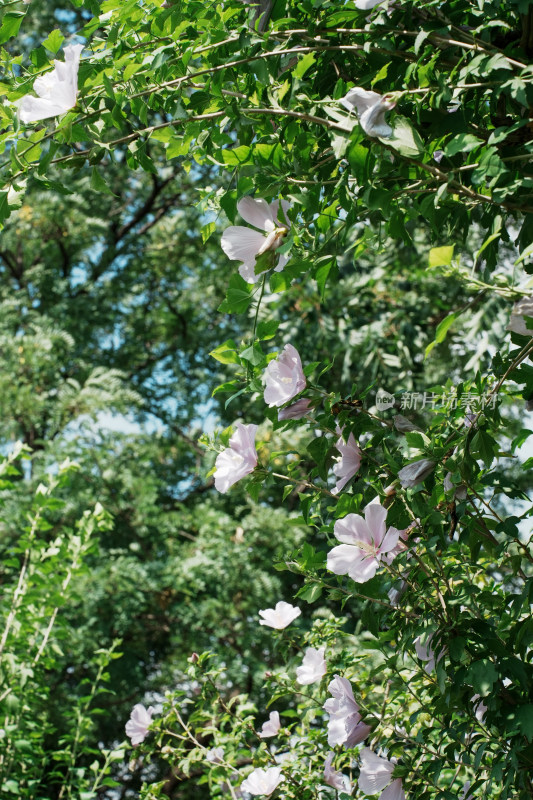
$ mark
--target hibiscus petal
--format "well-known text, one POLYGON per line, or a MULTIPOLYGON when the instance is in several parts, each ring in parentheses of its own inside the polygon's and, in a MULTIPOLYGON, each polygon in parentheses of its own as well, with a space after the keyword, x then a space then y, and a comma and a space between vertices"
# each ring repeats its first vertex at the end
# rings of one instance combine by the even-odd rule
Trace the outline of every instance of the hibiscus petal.
POLYGON ((37 98, 27 94, 23 99, 19 107, 19 114, 20 120, 24 123, 33 122, 60 115, 68 111, 71 106, 66 107, 62 104, 46 99, 37 98))
POLYGON ((366 555, 356 559, 353 559, 348 573, 349 577, 357 583, 364 583, 374 577, 379 566, 379 562, 376 558, 366 555))
POLYGON ((379 800, 405 800, 405 795, 402 784, 402 780, 399 778, 393 781, 382 793, 379 800))
POLYGON ((359 551, 351 545, 343 544, 332 549, 327 556, 327 569, 335 574, 339 575, 348 574, 353 565, 354 558, 359 551))
POLYGON ((363 748, 360 753, 361 759, 361 769, 358 784, 360 789, 366 794, 373 795, 383 790, 390 781, 390 777, 394 769, 394 764, 386 759, 378 756, 369 748, 363 748))
POLYGON ((352 545, 357 546, 358 542, 363 542, 370 545, 372 544, 370 533, 364 519, 358 514, 352 513, 334 523, 334 536, 341 542, 352 545))
POLYGON ((366 506, 365 511, 365 519, 372 536, 374 542, 377 546, 381 543, 385 535, 385 523, 387 515, 387 510, 379 502, 373 501, 366 506))
POLYGON ((280 203, 277 199, 270 203, 270 208, 272 215, 273 219, 277 219, 281 223, 290 226, 290 221, 287 212, 292 206, 291 202, 281 199, 281 213, 279 207, 280 203))
POLYGON ((342 105, 349 110, 356 109, 358 114, 361 115, 366 111, 371 109, 382 100, 382 96, 375 92, 365 90, 359 87, 354 87, 348 91, 345 97, 340 100, 342 105))
POLYGON ((387 553, 394 549, 397 545, 399 540, 400 535, 400 531, 394 527, 391 526, 387 531, 381 543, 380 548, 380 552, 387 553))
POLYGON ((372 730, 370 726, 361 721, 353 723, 351 718, 348 718, 345 722, 345 726, 347 731, 347 735, 345 741, 345 745, 347 748, 351 748, 365 740, 372 730))
POLYGON ((237 209, 241 217, 248 223, 256 227, 266 231, 271 231, 276 227, 274 221, 275 216, 273 214, 271 208, 264 199, 254 199, 250 197, 243 197, 237 204, 237 209))
POLYGON ((230 259, 242 261, 245 265, 253 267, 255 263, 256 256, 263 245, 265 239, 264 235, 258 232, 242 226, 231 226, 223 232, 221 239, 221 245, 224 252, 230 259))

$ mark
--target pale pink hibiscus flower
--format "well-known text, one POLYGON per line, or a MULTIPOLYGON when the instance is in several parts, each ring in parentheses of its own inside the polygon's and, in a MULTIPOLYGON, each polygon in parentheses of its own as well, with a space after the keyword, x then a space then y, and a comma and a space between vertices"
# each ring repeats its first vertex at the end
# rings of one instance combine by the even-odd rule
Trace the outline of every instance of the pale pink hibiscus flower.
POLYGON ((300 609, 284 601, 279 601, 276 605, 274 609, 268 609, 260 610, 259 614, 262 618, 259 624, 281 630, 285 628, 301 614, 300 609))
POLYGON ((297 682, 302 685, 309 685, 318 681, 326 674, 327 668, 326 662, 324 657, 325 651, 325 647, 317 649, 310 647, 306 649, 302 665, 296 669, 297 682))
POLYGON ((205 757, 207 761, 211 763, 216 765, 222 763, 224 759, 224 751, 223 747, 219 746, 211 749, 207 751, 205 757))
POLYGON ((37 78, 34 82, 33 89, 39 97, 25 94, 19 105, 19 119, 24 123, 34 122, 63 114, 75 106, 77 98, 78 86, 78 75, 80 56, 84 46, 80 44, 66 46, 64 50, 65 61, 54 60, 54 69, 37 78))
POLYGON ((341 104, 350 111, 356 109, 358 116, 360 125, 364 132, 370 137, 378 137, 387 138, 392 135, 392 128, 385 122, 385 113, 395 107, 395 102, 386 99, 376 92, 365 90, 359 87, 354 87, 348 91, 345 97, 340 100, 341 104))
POLYGON ((276 736, 279 731, 281 726, 279 712, 277 711, 272 711, 269 716, 268 720, 264 722, 260 733, 258 734, 260 738, 266 738, 276 736))
POLYGON ((342 437, 342 431, 340 431, 341 435, 337 441, 335 447, 342 454, 333 468, 334 475, 339 479, 332 493, 336 494, 341 491, 351 478, 356 474, 359 469, 362 455, 361 451, 351 432, 346 443, 342 437))
MULTIPOLYGON (((279 209, 280 202, 276 200, 269 204, 263 199, 254 199, 250 197, 244 197, 237 204, 237 209, 242 218, 251 225, 260 229, 263 233, 243 226, 231 226, 224 231, 221 240, 222 249, 230 259, 242 262, 239 272, 243 279, 249 283, 255 283, 258 277, 255 273, 255 267, 256 257, 268 251, 274 251, 281 246, 290 226, 287 215, 290 204, 286 201, 281 200, 281 213, 279 209)), ((288 256, 281 255, 274 271, 281 271, 288 261, 288 256)))
POLYGON ((306 382, 299 353, 289 342, 277 357, 268 364, 262 377, 265 384, 264 401, 270 407, 283 405, 305 389, 306 382))
POLYGON ((393 527, 386 528, 387 510, 376 500, 366 506, 364 519, 358 514, 350 514, 334 523, 334 533, 337 539, 343 543, 329 552, 327 558, 327 569, 338 575, 348 574, 355 582, 363 583, 374 577, 381 561, 388 564, 397 556, 401 531, 393 527))
POLYGON ((235 425, 236 429, 229 441, 229 447, 223 450, 217 457, 215 462, 216 470, 214 474, 215 488, 222 493, 226 493, 232 485, 253 471, 257 464, 257 453, 255 447, 255 437, 258 426, 253 424, 244 425, 238 421, 235 425))
POLYGON ((361 742, 369 735, 371 728, 362 721, 358 705, 354 697, 351 684, 346 678, 336 675, 327 687, 332 697, 325 702, 323 708, 329 714, 328 731, 328 746, 344 745, 350 748, 361 742))
POLYGON ((379 800, 405 800, 405 794, 403 788, 401 779, 397 779, 391 782, 391 777, 395 767, 395 763, 377 755, 369 748, 363 748, 360 753, 361 759, 361 766, 358 784, 360 790, 369 795, 373 795, 381 792, 379 800))
POLYGON ((137 745, 143 742, 149 731, 149 727, 152 721, 152 715, 154 712, 154 708, 150 706, 147 710, 143 704, 138 703, 134 706, 129 719, 125 727, 126 734, 131 740, 132 745, 137 745))
POLYGON ((339 791, 350 793, 351 789, 349 778, 333 768, 332 764, 335 753, 330 751, 327 756, 324 765, 324 780, 326 784, 339 791))
POLYGON ((270 796, 278 786, 284 779, 281 771, 281 767, 272 767, 268 768, 255 768, 242 783, 240 789, 254 795, 263 795, 270 796))
POLYGON ((423 481, 436 467, 436 462, 428 459, 420 459, 420 460, 410 463, 399 471, 398 477, 403 488, 412 488, 423 481))
POLYGON ((290 405, 279 410, 278 415, 278 421, 293 420, 297 420, 303 418, 310 410, 311 401, 306 398, 301 398, 290 405))

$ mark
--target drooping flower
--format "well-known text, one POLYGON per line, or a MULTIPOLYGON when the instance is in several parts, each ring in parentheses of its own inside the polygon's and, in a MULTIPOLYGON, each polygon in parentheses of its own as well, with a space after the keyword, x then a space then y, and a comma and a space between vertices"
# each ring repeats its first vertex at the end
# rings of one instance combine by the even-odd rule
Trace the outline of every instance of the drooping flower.
POLYGON ((422 459, 411 463, 406 466, 399 471, 398 477, 403 488, 411 488, 420 483, 433 471, 436 465, 434 461, 427 459, 422 459))
POLYGON ((325 647, 317 649, 310 647, 306 649, 302 665, 296 669, 297 682, 302 685, 309 685, 318 681, 326 674, 327 668, 326 662, 324 657, 325 651, 325 647))
POLYGON ((131 713, 130 718, 126 724, 125 729, 127 735, 131 740, 132 745, 137 745, 143 742, 148 733, 154 711, 154 708, 150 706, 147 710, 143 704, 138 703, 134 706, 131 713))
POLYGON ((327 569, 338 575, 347 574, 356 582, 363 583, 373 578, 381 562, 390 563, 398 553, 397 548, 401 532, 392 526, 387 529, 385 524, 387 511, 376 499, 365 507, 365 519, 358 514, 349 514, 345 517, 336 521, 334 527, 334 535, 342 544, 332 549, 327 555, 327 569))
POLYGON ((255 447, 255 437, 258 426, 253 424, 244 425, 238 421, 235 425, 236 429, 229 441, 229 446, 218 455, 215 462, 216 470, 214 474, 215 488, 222 493, 226 493, 231 486, 253 471, 257 464, 257 453, 255 447))
POLYGON ((65 56, 65 62, 54 60, 54 70, 35 79, 33 88, 38 96, 26 95, 22 98, 19 107, 19 116, 23 124, 61 115, 76 105, 79 62, 83 44, 68 45, 64 50, 65 56))
POLYGON ((424 669, 428 674, 434 670, 436 661, 434 652, 431 646, 432 635, 427 637, 425 644, 422 644, 421 636, 417 636, 414 641, 414 645, 416 653, 419 659, 426 662, 424 669))
POLYGON ((323 707, 330 717, 328 724, 328 746, 344 745, 349 749, 364 740, 372 729, 362 721, 359 711, 359 706, 355 700, 350 682, 346 679, 337 675, 328 685, 328 690, 332 696, 325 703, 323 707))
POLYGON ((422 432, 422 429, 413 423, 407 418, 403 415, 399 414, 393 417, 394 426, 398 431, 403 433, 416 431, 418 432, 422 432))
POLYGON ((361 461, 361 451, 351 432, 346 443, 340 435, 335 445, 336 449, 341 453, 341 457, 333 468, 334 475, 339 479, 332 493, 336 494, 341 491, 351 478, 356 474, 359 469, 361 461))
POLYGON ((272 711, 270 715, 268 720, 264 722, 260 733, 259 734, 259 738, 266 738, 274 736, 279 732, 281 726, 279 712, 277 711, 272 711))
MULTIPOLYGON (((258 277, 255 273, 255 267, 256 257, 268 251, 274 251, 281 246, 290 226, 287 215, 290 204, 286 201, 281 200, 281 213, 283 221, 279 220, 279 201, 276 200, 269 204, 263 199, 254 199, 250 197, 244 197, 237 204, 237 209, 242 218, 251 225, 264 231, 264 233, 242 226, 231 226, 224 231, 221 240, 222 249, 230 259, 243 262, 238 270, 244 280, 250 283, 255 283, 258 277)), ((281 271, 288 260, 288 256, 281 255, 274 271, 281 271)))
POLYGON ((224 751, 223 747, 219 746, 211 749, 207 751, 205 757, 207 761, 214 764, 219 764, 223 762, 224 756, 224 751))
POLYGON ((285 779, 281 772, 281 767, 271 767, 269 768, 258 768, 254 769, 241 785, 241 790, 246 791, 253 795, 263 795, 270 796, 281 782, 285 779))
POLYGON ((471 783, 470 781, 466 781, 463 787, 462 792, 460 796, 460 800, 474 800, 474 796, 470 794, 469 793, 471 783))
POLYGON ((265 384, 264 401, 270 407, 283 405, 306 388, 306 380, 303 372, 301 360, 298 351, 290 344, 286 344, 279 356, 268 364, 263 375, 263 380, 265 384))
POLYGON ((524 297, 517 301, 513 307, 510 320, 507 326, 507 330, 529 337, 533 336, 533 329, 526 327, 526 317, 533 323, 533 296, 528 297, 524 297))
POLYGON ((385 122, 385 113, 395 107, 395 102, 386 99, 381 95, 375 92, 366 90, 359 87, 354 87, 348 91, 345 97, 340 100, 341 104, 350 111, 356 109, 359 119, 360 126, 369 137, 380 137, 385 138, 390 137, 392 133, 392 128, 385 122))
POLYGON ((394 762, 388 760, 377 755, 369 748, 363 748, 360 753, 361 759, 361 766, 358 784, 359 788, 366 794, 373 795, 381 791, 380 800, 405 800, 405 794, 403 790, 401 779, 396 779, 391 784, 391 776, 395 766, 394 762))
POLYGON ((476 717, 479 722, 484 723, 485 719, 485 715, 488 709, 486 705, 483 700, 479 694, 475 694, 475 695, 471 697, 471 701, 474 705, 474 712, 476 717))
POLYGON ((351 787, 349 778, 333 768, 332 763, 335 753, 330 751, 327 756, 324 765, 324 780, 326 784, 339 791, 350 793, 351 791, 351 787))
POLYGON ((284 629, 301 614, 301 610, 284 601, 279 601, 276 605, 274 609, 265 609, 259 611, 259 615, 263 618, 259 624, 268 626, 278 630, 284 629))
POLYGON ((297 420, 302 418, 307 414, 310 409, 311 400, 305 398, 301 398, 290 405, 279 410, 278 415, 278 421, 291 420, 297 420))
POLYGON ((460 501, 465 500, 467 496, 467 487, 463 484, 455 485, 452 480, 452 472, 447 472, 443 482, 443 487, 445 492, 450 492, 454 489, 454 498, 460 501))

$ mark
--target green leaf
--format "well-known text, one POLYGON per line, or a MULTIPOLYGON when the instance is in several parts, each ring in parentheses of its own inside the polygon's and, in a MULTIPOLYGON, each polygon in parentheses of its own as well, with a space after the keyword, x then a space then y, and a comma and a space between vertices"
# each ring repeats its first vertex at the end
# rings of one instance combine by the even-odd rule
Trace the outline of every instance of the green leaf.
POLYGON ((322 594, 323 588, 320 584, 316 583, 306 585, 298 591, 297 596, 305 601, 310 604, 314 602, 319 599, 322 594))
POLYGON ((118 196, 113 193, 108 184, 105 180, 100 174, 96 166, 93 166, 91 175, 90 186, 94 191, 102 193, 113 196, 118 196))
POLYGON ((413 126, 409 119, 397 115, 394 120, 392 137, 381 140, 397 151, 402 155, 409 157, 416 157, 424 152, 424 144, 420 136, 413 126))
POLYGON ((487 659, 483 659, 473 663, 468 670, 468 680, 473 686, 475 693, 483 697, 487 696, 491 692, 493 684, 498 680, 499 675, 493 663, 487 659))
POLYGON ((17 35, 22 22, 25 16, 25 12, 14 11, 5 13, 0 26, 0 43, 4 43, 9 39, 17 35))
POLYGON ((462 133, 450 139, 452 140, 445 146, 444 151, 445 155, 449 157, 454 155, 460 152, 467 153, 475 149, 479 146, 483 144, 482 140, 471 134, 462 133))
POLYGON ((279 320, 266 320, 259 322, 256 333, 257 339, 261 341, 272 339, 275 335, 277 331, 280 324, 279 320))
POLYGON ((240 356, 241 359, 247 361, 254 366, 258 366, 264 362, 265 358, 263 351, 260 344, 255 341, 253 345, 241 351, 240 356))
POLYGON ((454 251, 454 245, 448 245, 450 246, 445 246, 433 248, 429 251, 429 269, 441 266, 446 266, 450 265, 453 259, 454 251))
POLYGON ((201 228, 202 241, 205 245, 205 243, 216 230, 216 222, 209 222, 201 228))
POLYGON ((65 38, 59 29, 54 29, 49 35, 42 43, 43 46, 50 51, 55 54, 58 52, 65 38))
POLYGON ((252 302, 251 292, 253 291, 253 286, 249 284, 237 273, 231 276, 229 283, 229 287, 227 291, 226 298, 219 307, 218 310, 224 313, 237 314, 244 313, 248 309, 252 302))
POLYGON ((448 331, 452 324, 455 320, 457 315, 454 313, 450 313, 445 319, 441 321, 437 327, 436 332, 435 341, 440 344, 446 337, 448 331))
POLYGON ((533 704, 527 704, 520 707, 516 712, 516 717, 521 733, 531 742, 533 739, 533 704))
POLYGON ((436 331, 435 340, 426 347, 425 356, 426 358, 431 352, 436 344, 443 342, 449 329, 455 320, 457 316, 455 313, 451 313, 438 324, 436 331))
POLYGON ((316 60, 316 54, 313 52, 305 54, 302 58, 300 58, 296 67, 292 73, 294 77, 298 78, 302 78, 305 74, 314 64, 316 60))
POLYGON ((228 364, 229 363, 240 363, 239 357, 237 351, 237 345, 233 340, 229 339, 210 352, 209 355, 220 363, 228 364))
POLYGON ((221 153, 223 163, 229 166, 240 166, 252 163, 251 154, 252 151, 250 147, 245 145, 242 145, 232 149, 222 150, 221 153))

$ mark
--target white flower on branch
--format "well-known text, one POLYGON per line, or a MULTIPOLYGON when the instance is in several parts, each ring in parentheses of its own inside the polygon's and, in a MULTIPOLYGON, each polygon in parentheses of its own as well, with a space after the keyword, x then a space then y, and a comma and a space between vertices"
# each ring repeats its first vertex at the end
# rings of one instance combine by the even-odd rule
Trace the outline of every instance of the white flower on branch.
POLYGON ((265 609, 259 611, 259 615, 263 618, 259 624, 274 628, 274 629, 281 630, 285 628, 301 614, 301 610, 284 601, 279 601, 276 605, 274 609, 265 609))
POLYGON ((363 748, 360 754, 361 758, 361 766, 358 784, 360 790, 366 794, 373 795, 381 791, 380 800, 405 800, 405 794, 403 790, 401 779, 396 779, 391 784, 391 777, 395 766, 394 762, 378 756, 369 748, 363 748))
POLYGON ((216 470, 214 474, 215 488, 222 493, 226 493, 232 485, 253 471, 257 464, 257 453, 255 447, 255 437, 258 426, 253 424, 244 425, 238 421, 235 425, 236 429, 229 441, 229 447, 225 449, 217 456, 215 464, 216 470))
POLYGON ((359 469, 361 461, 361 451, 351 432, 346 443, 341 435, 337 441, 335 447, 342 454, 333 468, 334 475, 339 479, 332 493, 336 494, 341 491, 351 478, 356 474, 359 469))
POLYGON ((271 767, 266 769, 260 768, 254 769, 241 785, 241 790, 246 791, 253 795, 263 795, 270 796, 284 779, 281 773, 281 767, 271 767))
POLYGON ((38 97, 27 95, 22 98, 19 107, 19 118, 24 123, 33 122, 60 115, 75 107, 78 89, 77 85, 80 56, 83 49, 83 44, 68 45, 64 50, 65 56, 65 62, 54 60, 54 70, 36 78, 33 87, 38 97))
MULTIPOLYGON (((242 226, 231 226, 224 231, 221 240, 222 249, 230 259, 242 261, 239 272, 243 279, 249 283, 255 283, 258 277, 255 273, 256 257, 269 251, 274 251, 281 246, 290 226, 287 215, 290 204, 286 201, 281 200, 281 212, 279 208, 280 202, 276 200, 269 204, 263 199, 254 199, 250 197, 244 197, 237 204, 237 209, 242 218, 251 225, 260 229, 264 233, 242 226), (278 220, 280 212, 284 221, 278 220)), ((273 270, 281 271, 288 261, 288 256, 282 254, 273 270)))
POLYGON ((436 465, 434 461, 427 459, 422 459, 409 464, 401 469, 398 474, 399 479, 403 488, 411 488, 420 483, 433 471, 436 465))
POLYGON ((419 636, 415 638, 414 645, 417 656, 421 660, 427 662, 423 669, 429 674, 434 671, 436 663, 440 661, 444 654, 444 650, 440 651, 437 657, 436 657, 431 645, 433 634, 430 634, 425 640, 425 644, 422 644, 422 637, 419 636))
POLYGON ((334 756, 334 752, 330 752, 327 756, 324 765, 324 780, 326 784, 339 791, 350 793, 351 791, 351 785, 348 777, 343 775, 340 771, 336 771, 332 766, 334 756))
POLYGON ((224 748, 219 746, 211 749, 207 751, 205 756, 207 761, 216 765, 222 763, 224 756, 224 748))
POLYGON ((134 706, 129 719, 125 727, 126 734, 131 740, 132 745, 137 745, 143 742, 147 735, 152 721, 152 715, 154 712, 154 708, 150 706, 147 710, 143 704, 138 703, 134 706))
POLYGON ((411 432, 422 432, 422 429, 413 423, 407 418, 403 415, 399 414, 393 417, 393 422, 394 426, 398 431, 402 433, 411 432))
POLYGON ((513 307, 510 320, 507 326, 507 330, 526 336, 533 336, 533 329, 527 327, 526 322, 527 317, 532 324, 533 312, 533 296, 524 297, 517 301, 513 307))
POLYGON ((345 97, 339 101, 347 110, 351 111, 356 110, 359 118, 360 125, 364 132, 370 137, 379 137, 386 138, 390 137, 392 133, 392 129, 385 120, 385 114, 396 106, 395 102, 375 92, 366 90, 359 87, 354 87, 348 91, 345 97))
POLYGON ((305 398, 301 398, 290 405, 279 410, 278 415, 278 421, 291 420, 297 420, 302 418, 309 412, 311 400, 305 398))
POLYGON ((354 698, 351 684, 347 679, 337 675, 328 685, 328 690, 332 696, 325 703, 323 707, 330 717, 328 724, 328 746, 344 745, 350 748, 361 742, 369 735, 371 728, 362 721, 359 711, 359 707, 354 698))
POLYGON ((265 384, 264 400, 269 407, 280 406, 292 399, 306 388, 306 380, 303 372, 301 360, 298 351, 288 342, 278 357, 269 363, 262 378, 265 384))
POLYGON ((279 712, 277 711, 272 711, 270 715, 268 720, 264 722, 260 733, 258 734, 260 738, 266 738, 276 736, 279 731, 281 726, 279 712))
POLYGON ((318 681, 326 674, 327 668, 326 662, 324 657, 325 651, 325 647, 317 649, 310 647, 306 651, 303 660, 302 665, 296 669, 297 682, 302 685, 309 685, 318 681))
POLYGON ((332 549, 327 555, 327 569, 338 575, 347 574, 356 582, 363 583, 374 577, 381 561, 389 565, 399 552, 398 547, 401 531, 392 526, 386 529, 387 510, 376 500, 365 507, 365 518, 353 513, 335 522, 334 533, 336 537, 342 544, 332 549))

